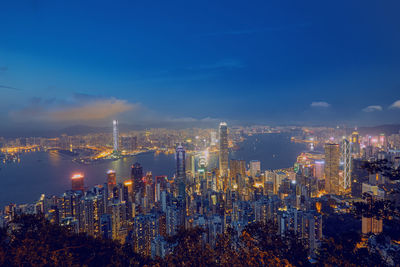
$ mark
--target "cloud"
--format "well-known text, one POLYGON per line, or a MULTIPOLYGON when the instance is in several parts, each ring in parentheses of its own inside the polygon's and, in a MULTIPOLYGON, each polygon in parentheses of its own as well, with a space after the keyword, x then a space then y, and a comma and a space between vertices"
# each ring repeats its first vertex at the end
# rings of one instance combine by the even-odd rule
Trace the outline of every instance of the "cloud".
POLYGON ((391 104, 389 108, 392 109, 400 109, 400 100, 395 101, 392 105, 391 104))
POLYGON ((371 105, 367 107, 362 110, 364 112, 370 112, 381 111, 383 110, 382 106, 378 105, 371 105))
POLYGON ((4 72, 8 71, 8 67, 4 66, 0 66, 0 73, 3 72, 4 72))
POLYGON ((221 120, 216 118, 204 117, 199 118, 187 116, 178 117, 159 112, 148 108, 139 103, 133 103, 125 100, 114 98, 76 93, 70 97, 65 99, 51 98, 46 99, 38 97, 31 98, 22 108, 9 112, 9 119, 14 122, 26 125, 30 124, 37 128, 43 129, 55 127, 66 127, 76 125, 80 125, 101 126, 108 125, 111 120, 116 118, 124 124, 145 128, 160 127, 174 128, 203 127, 215 126, 221 120))
POLYGON ((58 110, 52 111, 47 114, 49 119, 55 121, 84 121, 101 120, 113 117, 121 113, 129 111, 133 109, 136 106, 124 100, 114 99, 109 99, 107 100, 98 100, 76 107, 69 107, 58 110))
POLYGON ((34 121, 60 123, 71 122, 77 122, 98 121, 112 118, 122 113, 140 108, 140 104, 133 104, 121 99, 111 98, 95 98, 78 99, 75 95, 70 102, 66 101, 54 99, 49 99, 33 98, 27 106, 19 110, 11 112, 10 115, 13 119, 20 121, 34 121))
POLYGON ((74 101, 81 102, 87 102, 97 100, 101 100, 101 99, 105 100, 108 98, 106 97, 96 95, 92 95, 83 93, 74 93, 72 97, 74 101))
POLYGON ((318 101, 316 102, 312 102, 310 106, 313 107, 327 108, 331 106, 329 103, 322 101, 318 101))
POLYGON ((8 89, 13 90, 20 91, 21 89, 9 86, 1 85, 0 84, 0 88, 8 89))

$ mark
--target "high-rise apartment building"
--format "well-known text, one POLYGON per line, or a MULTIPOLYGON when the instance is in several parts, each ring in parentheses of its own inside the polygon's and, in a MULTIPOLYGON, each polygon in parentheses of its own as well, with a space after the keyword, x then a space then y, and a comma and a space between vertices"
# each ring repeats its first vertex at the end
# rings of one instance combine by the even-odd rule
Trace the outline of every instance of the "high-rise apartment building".
POLYGON ((118 240, 122 243, 124 243, 125 239, 127 233, 125 227, 124 228, 126 221, 126 202, 124 201, 116 200, 112 203, 111 207, 112 229, 112 237, 114 240, 118 240))
POLYGON ((340 157, 340 153, 339 144, 330 143, 326 143, 324 147, 325 153, 325 191, 330 194, 339 194, 339 173, 340 157))
POLYGON ((134 218, 134 225, 133 229, 134 237, 134 251, 143 255, 150 256, 151 250, 151 246, 152 240, 156 237, 157 233, 157 217, 153 214, 148 215, 139 215, 134 218))

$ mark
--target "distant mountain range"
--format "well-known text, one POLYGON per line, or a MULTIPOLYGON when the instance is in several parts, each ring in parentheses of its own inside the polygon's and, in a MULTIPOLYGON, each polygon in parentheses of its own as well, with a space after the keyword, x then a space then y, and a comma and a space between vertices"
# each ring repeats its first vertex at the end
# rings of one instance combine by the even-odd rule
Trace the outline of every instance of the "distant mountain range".
MULTIPOLYGON (((44 130, 33 130, 23 129, 12 131, 6 131, 2 129, 4 131, 0 131, 0 136, 9 138, 22 137, 30 137, 34 136, 39 137, 54 137, 62 135, 60 134, 73 135, 82 135, 96 133, 112 133, 112 126, 108 127, 99 127, 83 125, 76 125, 60 129, 44 130)), ((158 123, 153 125, 143 124, 144 125, 138 124, 133 125, 120 123, 119 128, 120 132, 124 132, 136 130, 142 130, 150 128, 167 128, 182 129, 192 127, 212 127, 208 124, 197 123, 189 124, 185 123, 172 125, 166 122, 164 123, 158 123)), ((363 127, 359 127, 358 132, 362 135, 370 134, 371 135, 378 135, 382 133, 389 135, 394 134, 400 132, 400 124, 389 124, 385 125, 363 127)), ((350 133, 355 129, 352 128, 348 128, 347 132, 350 133)))
MULTIPOLYGON (((109 127, 100 127, 84 125, 76 125, 58 129, 41 129, 40 127, 36 127, 33 129, 23 127, 19 127, 14 129, 0 129, 0 137, 12 138, 23 137, 55 137, 59 136, 63 134, 70 135, 82 135, 96 133, 112 133, 112 127, 111 123, 109 127)), ((119 131, 124 132, 138 130, 143 130, 153 128, 159 128, 182 129, 194 127, 199 128, 213 127, 214 125, 208 122, 172 122, 174 123, 166 122, 156 122, 151 124, 147 123, 139 124, 141 123, 131 124, 119 123, 119 131)))
MULTIPOLYGON (((108 127, 98 127, 83 125, 77 125, 59 129, 17 129, 11 130, 1 129, 0 135, 7 138, 26 137, 54 137, 59 136, 63 134, 72 135, 83 135, 93 133, 103 133, 112 132, 112 126, 108 127)), ((124 131, 128 128, 132 128, 124 125, 120 125, 120 131, 124 131)))
MULTIPOLYGON (((111 133, 112 131, 112 126, 108 127, 97 127, 81 125, 75 125, 77 126, 72 126, 64 128, 58 131, 59 133, 58 135, 64 134, 71 135, 79 135, 97 133, 111 133)), ((141 130, 146 128, 139 125, 121 124, 120 124, 119 125, 119 131, 122 132, 130 131, 135 130, 141 130)))
MULTIPOLYGON (((72 135, 78 135, 94 133, 103 133, 112 132, 112 127, 94 127, 82 125, 76 125, 78 126, 73 126, 62 129, 57 132, 56 136, 63 134, 72 135)), ((358 132, 362 135, 370 134, 371 135, 378 135, 382 133, 389 135, 394 134, 400 132, 400 124, 389 124, 385 125, 373 126, 363 127, 359 127, 358 132)), ((119 128, 120 132, 123 132, 135 130, 143 130, 150 127, 142 125, 119 124, 119 128)), ((159 127, 172 128, 166 123, 162 125, 152 126, 155 127, 159 127)), ((187 128, 187 125, 183 125, 180 128, 187 128)), ((349 129, 349 133, 354 129, 349 129)), ((172 127, 174 128, 178 128, 180 127, 172 127)))
POLYGON ((384 135, 389 135, 399 133, 400 131, 400 124, 389 124, 385 125, 376 126, 366 127, 359 127, 358 132, 363 135, 367 134, 374 135, 378 135, 382 133, 386 134, 384 135))

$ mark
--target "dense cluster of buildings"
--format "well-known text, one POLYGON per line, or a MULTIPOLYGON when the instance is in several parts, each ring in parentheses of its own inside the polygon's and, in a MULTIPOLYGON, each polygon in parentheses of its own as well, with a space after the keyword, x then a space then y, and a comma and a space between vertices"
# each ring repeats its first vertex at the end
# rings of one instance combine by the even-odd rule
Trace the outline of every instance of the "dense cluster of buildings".
MULTIPOLYGON (((388 179, 380 174, 371 174, 361 166, 361 162, 387 159, 398 169, 400 162, 399 141, 396 137, 388 138, 382 135, 375 137, 361 137, 356 131, 348 136, 331 136, 324 143, 322 152, 312 151, 301 153, 292 168, 277 170, 262 170, 260 161, 256 160, 248 162, 238 159, 230 159, 229 154, 230 143, 227 123, 221 123, 217 134, 213 130, 208 140, 204 139, 205 147, 218 147, 219 165, 211 170, 208 166, 207 151, 187 153, 185 146, 180 143, 175 145, 176 165, 175 177, 159 176, 154 177, 151 172, 145 173, 140 163, 134 163, 131 168, 131 178, 118 183, 117 175, 112 169, 104 175, 104 183, 90 188, 85 188, 85 178, 83 174, 76 174, 71 178, 72 188, 60 196, 43 196, 34 204, 7 206, 2 217, 3 224, 11 220, 15 215, 23 213, 43 213, 51 221, 65 226, 76 232, 84 232, 95 237, 112 238, 123 243, 131 242, 136 252, 153 257, 163 257, 171 251, 173 245, 166 241, 166 237, 175 235, 180 228, 202 227, 205 231, 203 240, 214 247, 218 236, 231 227, 239 234, 250 222, 274 222, 278 227, 277 233, 283 237, 289 233, 294 233, 303 240, 312 256, 320 245, 323 235, 323 224, 321 207, 325 202, 335 208, 335 212, 346 212, 353 199, 360 199, 366 192, 369 197, 366 201, 377 199, 392 199, 394 195, 389 193, 398 186, 397 182, 388 179)), ((374 218, 362 218, 362 230, 364 234, 382 232, 382 221, 374 218)), ((118 129, 114 129, 113 150, 118 151, 120 145, 124 143, 124 136, 119 137, 118 129)))

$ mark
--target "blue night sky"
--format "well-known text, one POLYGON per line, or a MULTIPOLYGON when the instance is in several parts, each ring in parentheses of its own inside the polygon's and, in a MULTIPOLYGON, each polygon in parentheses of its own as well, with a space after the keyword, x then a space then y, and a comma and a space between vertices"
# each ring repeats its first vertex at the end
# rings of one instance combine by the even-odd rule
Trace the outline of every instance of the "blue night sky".
POLYGON ((0 1, 0 127, 4 129, 58 127, 78 124, 101 125, 113 118, 117 118, 126 123, 156 125, 160 122, 174 124, 187 123, 216 125, 219 120, 237 123, 295 124, 338 124, 367 125, 400 122, 400 1, 177 1, 0 1))

